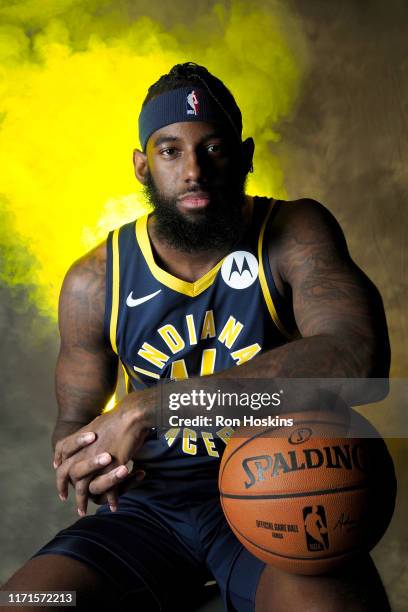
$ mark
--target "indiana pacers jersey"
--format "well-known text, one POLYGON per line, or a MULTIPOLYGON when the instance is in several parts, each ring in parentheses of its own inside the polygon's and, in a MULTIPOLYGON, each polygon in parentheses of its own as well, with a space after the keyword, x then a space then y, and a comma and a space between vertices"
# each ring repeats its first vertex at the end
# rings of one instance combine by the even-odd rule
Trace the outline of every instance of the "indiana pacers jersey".
MULTIPOLYGON (((159 267, 155 260, 147 230, 148 214, 109 233, 107 244, 105 336, 120 360, 132 387, 136 390, 153 385, 164 379, 179 380, 194 376, 204 376, 243 364, 263 351, 279 346, 290 338, 294 323, 290 305, 285 303, 276 290, 271 271, 264 236, 281 202, 254 196, 250 201, 252 208, 252 220, 244 236, 225 257, 203 276, 194 282, 187 282, 176 277, 159 267)), ((208 466, 218 460, 226 443, 233 432, 230 428, 198 433, 188 428, 173 428, 146 441, 137 458, 147 469, 173 469, 182 470, 208 466)))

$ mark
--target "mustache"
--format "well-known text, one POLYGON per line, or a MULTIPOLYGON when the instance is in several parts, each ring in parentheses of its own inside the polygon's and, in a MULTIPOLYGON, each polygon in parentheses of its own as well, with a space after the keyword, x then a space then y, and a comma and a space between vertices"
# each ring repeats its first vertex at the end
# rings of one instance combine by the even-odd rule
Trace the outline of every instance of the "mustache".
POLYGON ((183 191, 168 197, 159 189, 154 180, 150 169, 148 169, 143 191, 149 203, 154 207, 162 203, 167 206, 171 205, 175 206, 177 201, 186 196, 190 196, 197 193, 208 196, 214 204, 224 206, 235 207, 239 206, 238 200, 245 192, 246 175, 241 177, 241 179, 231 184, 226 183, 222 181, 190 184, 189 186, 185 185, 183 191))

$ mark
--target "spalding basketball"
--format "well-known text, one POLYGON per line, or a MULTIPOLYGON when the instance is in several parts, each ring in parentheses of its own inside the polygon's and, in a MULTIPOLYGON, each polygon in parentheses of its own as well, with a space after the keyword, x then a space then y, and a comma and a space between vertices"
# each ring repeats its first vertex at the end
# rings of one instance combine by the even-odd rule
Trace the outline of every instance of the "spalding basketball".
POLYGON ((224 451, 219 474, 219 485, 222 507, 227 520, 235 535, 250 552, 268 564, 293 573, 304 574, 320 574, 329 572, 356 555, 370 551, 384 534, 393 514, 396 492, 396 481, 392 460, 379 433, 359 414, 351 410, 354 421, 364 429, 364 434, 352 438, 348 437, 348 423, 331 412, 306 412, 289 415, 294 418, 294 427, 276 427, 256 433, 234 435, 224 451))

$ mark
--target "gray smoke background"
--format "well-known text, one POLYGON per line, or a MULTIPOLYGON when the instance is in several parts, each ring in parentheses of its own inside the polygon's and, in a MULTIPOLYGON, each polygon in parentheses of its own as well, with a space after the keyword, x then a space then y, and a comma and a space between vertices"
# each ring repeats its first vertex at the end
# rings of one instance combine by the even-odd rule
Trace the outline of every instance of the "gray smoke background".
MULTIPOLYGON (((284 179, 289 198, 311 197, 322 202, 332 211, 343 227, 352 256, 378 287, 383 297, 392 344, 392 377, 408 377, 406 305, 408 291, 407 276, 408 259, 407 232, 408 157, 408 4, 402 0, 380 1, 344 0, 340 2, 291 0, 289 7, 300 23, 306 37, 308 71, 294 116, 280 124, 281 139, 271 147, 271 155, 278 157, 284 169, 284 179)), ((74 504, 61 504, 55 491, 50 438, 56 415, 53 382, 53 372, 58 346, 57 326, 40 316, 34 306, 20 307, 27 299, 26 287, 11 291, 4 284, 0 288, 0 344, 2 383, 0 456, 2 515, 0 530, 0 581, 4 580, 57 531, 76 520, 74 504)), ((408 444, 406 438, 388 439, 399 479, 399 492, 396 511, 391 525, 373 555, 390 597, 393 610, 397 612, 408 609, 408 531, 406 519, 408 508, 407 479, 408 444)), ((153 18, 167 27, 179 23, 188 24, 191 3, 184 0, 174 3, 138 0, 134 3, 135 11, 153 18)), ((375 406, 375 423, 381 429, 394 414, 390 402, 375 406)), ((194 2, 194 10, 204 14, 213 2, 194 2)), ((272 9, 277 3, 262 0, 261 4, 272 9)), ((229 3, 220 2, 227 10, 229 3)))

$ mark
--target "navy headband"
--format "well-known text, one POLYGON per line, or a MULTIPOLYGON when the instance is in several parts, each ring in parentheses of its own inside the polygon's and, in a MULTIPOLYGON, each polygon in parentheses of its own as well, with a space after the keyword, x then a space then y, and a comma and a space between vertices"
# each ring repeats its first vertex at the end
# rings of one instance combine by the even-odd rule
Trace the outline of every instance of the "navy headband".
POLYGON ((209 92, 193 85, 189 87, 182 87, 162 93, 145 104, 139 116, 139 137, 141 145, 144 152, 149 137, 157 130, 167 125, 180 122, 201 121, 232 125, 236 135, 240 137, 237 127, 229 116, 216 101, 209 92))

